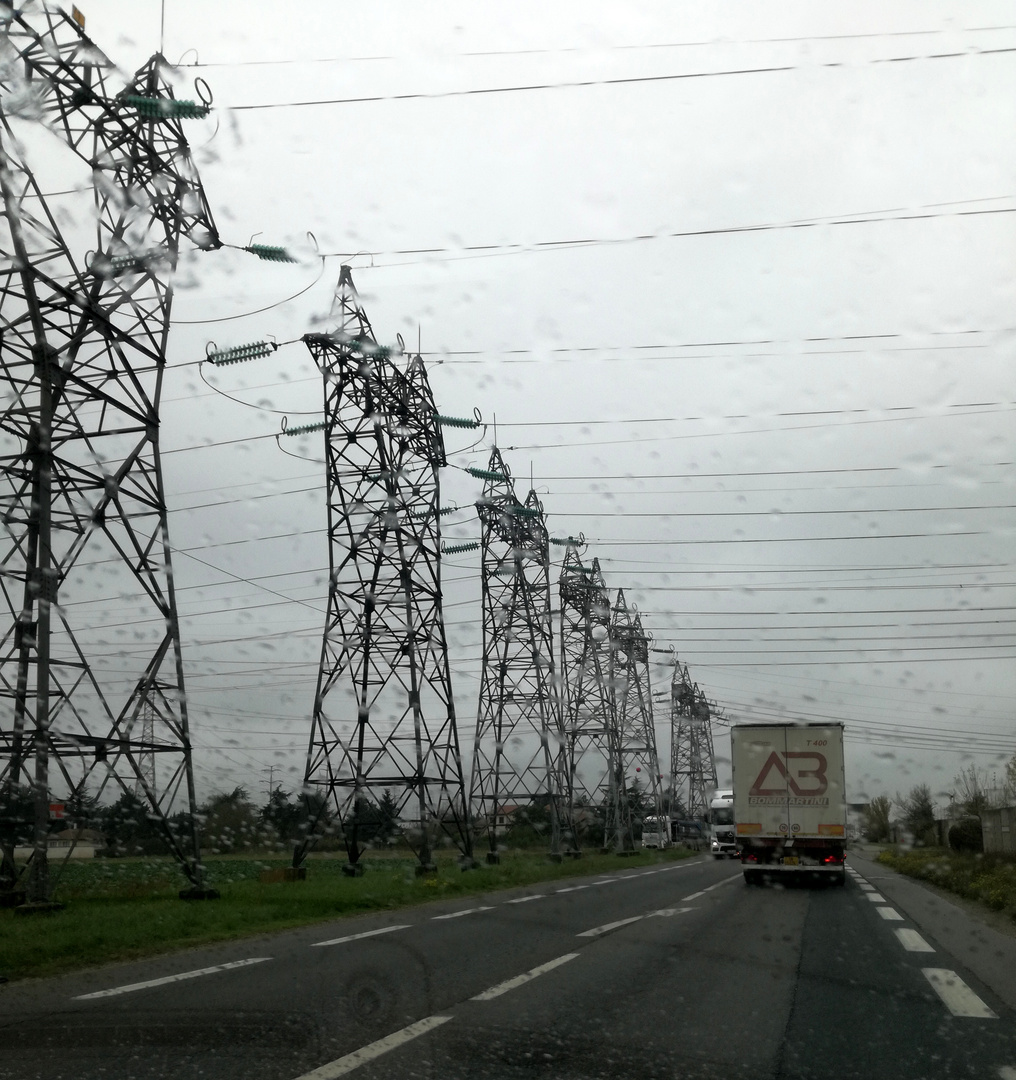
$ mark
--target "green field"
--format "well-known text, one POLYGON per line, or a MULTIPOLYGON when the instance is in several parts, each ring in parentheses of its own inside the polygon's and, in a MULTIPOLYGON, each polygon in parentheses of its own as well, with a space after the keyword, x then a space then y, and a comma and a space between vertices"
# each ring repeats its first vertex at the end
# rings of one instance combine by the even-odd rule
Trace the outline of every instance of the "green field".
POLYGON ((67 904, 63 912, 26 916, 0 909, 0 974, 13 979, 54 975, 106 963, 150 956, 192 946, 235 939, 352 915, 503 889, 556 878, 608 872, 688 857, 696 853, 679 847, 665 852, 645 851, 623 859, 613 855, 590 854, 554 865, 540 852, 507 852, 499 865, 462 872, 452 856, 439 857, 437 876, 416 877, 416 860, 398 853, 362 859, 367 871, 362 878, 348 878, 341 873, 344 857, 310 857, 306 882, 262 884, 259 880, 262 871, 289 865, 283 858, 210 857, 205 860, 209 884, 221 891, 221 900, 185 903, 176 894, 186 883, 173 862, 163 858, 99 859, 67 864, 55 898, 67 904))

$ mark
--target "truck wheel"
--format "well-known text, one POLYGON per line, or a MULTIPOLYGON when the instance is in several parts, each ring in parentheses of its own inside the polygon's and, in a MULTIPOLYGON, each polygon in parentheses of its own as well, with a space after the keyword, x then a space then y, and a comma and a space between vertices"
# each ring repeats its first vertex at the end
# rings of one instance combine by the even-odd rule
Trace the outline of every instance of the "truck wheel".
POLYGON ((746 886, 753 886, 759 884, 759 872, 756 870, 744 870, 743 875, 746 886))

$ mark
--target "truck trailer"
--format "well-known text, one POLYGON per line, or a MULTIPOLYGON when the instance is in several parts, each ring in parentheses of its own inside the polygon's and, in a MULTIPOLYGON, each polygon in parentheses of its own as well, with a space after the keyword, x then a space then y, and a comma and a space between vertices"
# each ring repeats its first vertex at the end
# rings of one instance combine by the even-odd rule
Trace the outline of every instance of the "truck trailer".
POLYGON ((811 875, 841 886, 845 881, 846 807, 842 724, 740 724, 731 726, 734 821, 736 841, 746 884, 760 884, 768 877, 775 879, 784 875, 811 875))

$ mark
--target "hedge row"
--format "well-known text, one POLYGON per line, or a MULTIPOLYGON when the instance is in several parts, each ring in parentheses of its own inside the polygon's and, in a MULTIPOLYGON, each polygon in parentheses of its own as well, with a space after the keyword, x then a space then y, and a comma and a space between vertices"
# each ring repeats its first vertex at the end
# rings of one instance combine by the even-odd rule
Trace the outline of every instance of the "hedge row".
POLYGON ((878 858, 880 862, 909 876, 932 883, 967 899, 981 903, 993 910, 1003 912, 1016 922, 1016 865, 1011 856, 969 854, 927 849, 907 852, 883 851, 878 858))

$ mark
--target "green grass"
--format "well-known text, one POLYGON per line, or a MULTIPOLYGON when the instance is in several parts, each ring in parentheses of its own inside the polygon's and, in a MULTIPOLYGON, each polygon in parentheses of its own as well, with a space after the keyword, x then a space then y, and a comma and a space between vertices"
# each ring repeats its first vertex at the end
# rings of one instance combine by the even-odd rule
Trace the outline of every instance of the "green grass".
POLYGON ((696 853, 681 848, 664 852, 648 851, 623 859, 613 855, 590 854, 554 865, 541 852, 505 852, 499 865, 463 872, 451 856, 438 858, 438 875, 420 878, 415 875, 416 861, 402 853, 364 859, 366 875, 352 879, 342 875, 343 858, 311 857, 305 882, 261 884, 260 871, 288 865, 282 858, 207 857, 208 883, 221 891, 221 900, 201 902, 181 902, 176 894, 186 883, 171 860, 156 858, 86 861, 68 865, 55 895, 67 905, 63 911, 47 915, 16 916, 12 910, 0 910, 0 973, 14 979, 49 976, 110 962, 142 958, 194 946, 261 934, 371 911, 391 910, 433 900, 466 896, 558 878, 600 873, 687 857, 696 853))
POLYGON ((921 849, 904 852, 886 850, 879 854, 878 860, 896 870, 915 878, 929 882, 965 898, 980 903, 993 910, 1002 912, 1016 922, 1016 864, 1011 857, 998 855, 962 854, 942 849, 921 849))

